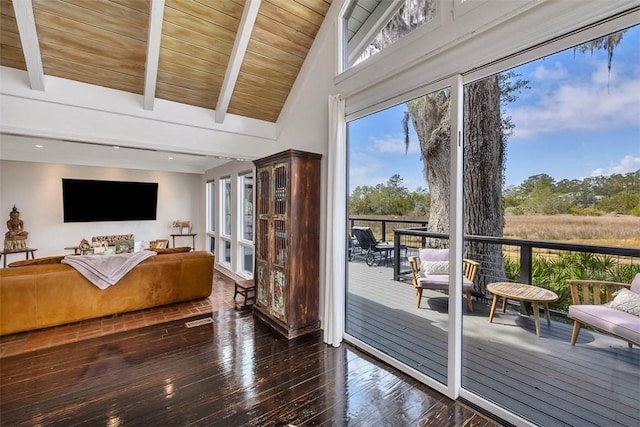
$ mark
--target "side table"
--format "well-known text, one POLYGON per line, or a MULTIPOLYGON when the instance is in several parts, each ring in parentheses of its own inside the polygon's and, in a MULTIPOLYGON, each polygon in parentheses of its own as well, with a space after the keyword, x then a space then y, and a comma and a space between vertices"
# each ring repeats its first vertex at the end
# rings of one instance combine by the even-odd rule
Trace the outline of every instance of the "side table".
POLYGON ((10 254, 20 253, 24 253, 26 254, 26 258, 25 259, 29 260, 29 254, 31 254, 31 258, 35 260, 34 252, 38 249, 30 248, 23 248, 21 249, 5 249, 0 252, 0 257, 1 259, 4 255, 3 262, 3 267, 6 268, 7 264, 7 256, 10 254))
POLYGON ((540 334, 538 302, 544 305, 545 316, 550 327, 550 321, 548 303, 556 301, 558 297, 555 293, 549 290, 542 288, 526 284, 509 282, 495 282, 487 285, 487 291, 494 294, 489 317, 489 322, 492 323, 499 297, 503 297, 503 303, 502 308, 504 313, 506 309, 507 298, 520 301, 531 302, 533 307, 533 311, 536 334, 539 338, 540 334))
POLYGON ((195 236, 197 236, 197 233, 194 233, 190 234, 170 234, 170 235, 172 238, 172 244, 174 248, 176 247, 175 242, 175 238, 178 237, 192 237, 192 250, 195 251, 195 236))

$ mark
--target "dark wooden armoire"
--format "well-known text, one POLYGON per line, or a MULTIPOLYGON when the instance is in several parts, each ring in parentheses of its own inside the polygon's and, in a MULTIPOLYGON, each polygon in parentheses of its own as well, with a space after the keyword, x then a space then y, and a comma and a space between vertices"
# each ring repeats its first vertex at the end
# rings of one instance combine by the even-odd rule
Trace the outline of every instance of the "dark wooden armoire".
POLYGON ((254 307, 254 315, 290 339, 319 329, 319 264, 320 202, 320 165, 321 155, 292 149, 254 161, 257 171, 256 207, 255 270, 256 301, 254 307))

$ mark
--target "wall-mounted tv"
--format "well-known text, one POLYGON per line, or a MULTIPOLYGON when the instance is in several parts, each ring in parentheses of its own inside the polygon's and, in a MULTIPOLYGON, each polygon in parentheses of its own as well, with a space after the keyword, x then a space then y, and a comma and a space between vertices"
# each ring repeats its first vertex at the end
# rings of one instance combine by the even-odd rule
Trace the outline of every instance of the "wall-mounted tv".
POLYGON ((158 183, 143 182, 111 181, 72 179, 62 178, 63 209, 63 222, 129 221, 134 220, 156 220, 158 187, 158 183))

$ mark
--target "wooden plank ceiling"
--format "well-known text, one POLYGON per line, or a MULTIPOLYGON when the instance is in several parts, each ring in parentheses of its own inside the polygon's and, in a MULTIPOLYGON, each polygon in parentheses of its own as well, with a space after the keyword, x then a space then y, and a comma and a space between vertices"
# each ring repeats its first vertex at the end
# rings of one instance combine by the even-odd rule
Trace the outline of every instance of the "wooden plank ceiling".
MULTIPOLYGON (((144 95, 151 5, 152 0, 31 0, 44 74, 144 95)), ((181 103, 212 109, 216 108, 236 41, 245 7, 245 0, 165 0, 163 14, 155 97, 181 103)), ((246 52, 241 51, 241 64, 236 83, 232 88, 228 113, 272 122, 276 121, 332 0, 261 0, 254 26, 249 28, 250 36, 246 52)), ((0 0, 0 65, 27 70, 12 0, 0 0)))

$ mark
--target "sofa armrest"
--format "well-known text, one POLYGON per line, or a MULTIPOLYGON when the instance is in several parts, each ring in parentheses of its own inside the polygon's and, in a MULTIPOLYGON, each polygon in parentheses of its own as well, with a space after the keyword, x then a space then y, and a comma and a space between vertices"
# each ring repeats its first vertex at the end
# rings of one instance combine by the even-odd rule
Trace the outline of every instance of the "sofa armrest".
POLYGON ((609 281, 597 280, 584 280, 568 279, 567 282, 570 286, 572 300, 572 304, 577 305, 598 305, 610 302, 613 298, 613 293, 618 290, 624 288, 630 289, 631 285, 629 284, 609 281))

